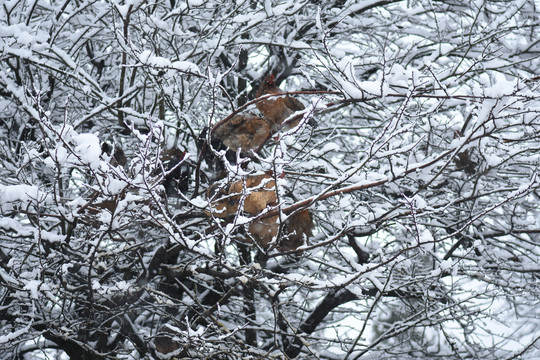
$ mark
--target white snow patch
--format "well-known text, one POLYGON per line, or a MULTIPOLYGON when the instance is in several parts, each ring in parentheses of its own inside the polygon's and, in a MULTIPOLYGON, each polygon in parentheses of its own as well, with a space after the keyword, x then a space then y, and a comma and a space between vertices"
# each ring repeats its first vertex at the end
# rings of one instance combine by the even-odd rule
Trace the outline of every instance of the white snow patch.
POLYGON ((38 199, 39 192, 39 187, 35 186, 25 185, 0 185, 0 205, 7 203, 19 201, 28 202, 34 199, 38 199))
POLYGON ((8 334, 0 336, 0 344, 6 343, 14 339, 18 339, 19 338, 24 334, 28 332, 30 328, 30 325, 27 326, 17 331, 8 333, 8 334))
POLYGON ((185 61, 176 61, 172 63, 172 67, 177 70, 185 72, 200 73, 200 71, 197 65, 191 62, 185 61))
POLYGON ((86 133, 73 136, 73 140, 78 144, 75 149, 76 153, 80 156, 82 162, 89 165, 93 168, 97 168, 100 162, 101 148, 100 144, 99 139, 96 135, 86 133))
POLYGON ((33 299, 38 299, 42 282, 38 280, 29 280, 23 289, 29 291, 30 293, 30 297, 33 299))

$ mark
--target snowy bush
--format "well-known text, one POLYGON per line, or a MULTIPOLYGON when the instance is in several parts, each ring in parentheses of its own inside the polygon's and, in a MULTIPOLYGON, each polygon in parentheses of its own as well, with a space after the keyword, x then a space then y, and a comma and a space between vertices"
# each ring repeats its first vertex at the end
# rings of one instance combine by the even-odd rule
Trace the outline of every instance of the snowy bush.
POLYGON ((241 359, 372 359, 503 359, 540 357, 539 261, 540 257, 540 185, 539 14, 536 1, 287 1, 5 1, 0 12, 0 320, 0 359, 156 359, 179 358, 241 359), (298 104, 286 112, 285 127, 273 123, 260 130, 257 146, 230 151, 214 130, 232 119, 268 120, 260 105, 266 102, 298 104), (257 100, 256 92, 271 73, 284 94, 267 95, 257 100))

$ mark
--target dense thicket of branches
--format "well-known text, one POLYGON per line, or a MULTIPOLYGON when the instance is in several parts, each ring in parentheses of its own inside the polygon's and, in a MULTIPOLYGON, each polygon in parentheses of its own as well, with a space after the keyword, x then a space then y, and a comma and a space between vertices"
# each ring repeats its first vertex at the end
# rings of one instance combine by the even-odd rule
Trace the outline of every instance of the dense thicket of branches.
POLYGON ((0 18, 0 358, 142 359, 163 358, 337 358, 434 359, 538 358, 540 354, 539 222, 540 107, 539 90, 540 18, 535 0, 505 1, 244 1, 3 1, 0 18), (259 85, 269 73, 306 106, 297 128, 272 134, 260 152, 227 153, 202 130, 236 114, 259 113, 253 100, 259 85), (277 184, 276 201, 261 214, 241 208, 252 190, 245 189, 230 219, 210 209, 230 184, 265 171, 277 184), (301 248, 283 246, 287 229, 296 226, 284 219, 307 208, 313 219, 313 234, 301 248), (254 241, 249 223, 274 216, 282 226, 268 247, 254 241), (171 188, 171 172, 181 173, 182 191, 171 188))

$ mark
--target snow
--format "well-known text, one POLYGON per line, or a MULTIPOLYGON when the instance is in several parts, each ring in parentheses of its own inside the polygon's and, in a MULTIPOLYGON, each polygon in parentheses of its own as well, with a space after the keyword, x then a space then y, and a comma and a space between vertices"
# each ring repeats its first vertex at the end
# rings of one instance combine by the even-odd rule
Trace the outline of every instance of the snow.
POLYGON ((238 14, 231 20, 238 23, 243 23, 248 22, 248 27, 265 19, 266 17, 263 13, 260 13, 256 14, 238 14))
MULTIPOLYGON (((325 351, 340 359, 357 337, 359 347, 372 350, 377 359, 391 345, 394 352, 408 351, 400 341, 373 343, 373 326, 383 310, 406 303, 384 293, 375 307, 366 290, 411 290, 424 295, 431 309, 421 312, 427 302, 413 301, 420 323, 400 321, 387 325, 394 329, 417 325, 425 332, 423 347, 440 357, 468 357, 466 339, 479 356, 495 342, 501 359, 505 348, 524 349, 526 340, 538 334, 533 272, 538 270, 538 246, 535 236, 540 218, 536 203, 538 155, 538 80, 533 78, 538 67, 536 29, 538 18, 530 1, 519 1, 506 8, 503 3, 478 1, 470 8, 458 8, 451 3, 356 1, 330 5, 323 2, 267 1, 252 8, 248 1, 224 2, 214 9, 204 0, 177 2, 175 8, 129 0, 82 5, 42 2, 34 12, 14 1, 5 4, 15 25, 0 25, 0 46, 11 65, 0 71, 0 81, 8 95, 2 97, 0 129, 0 243, 8 259, 0 271, 1 282, 16 289, 12 309, 28 309, 39 300, 40 322, 67 316, 77 322, 77 313, 69 309, 69 297, 77 298, 91 284, 97 295, 122 296, 138 286, 158 248, 174 246, 182 250, 145 284, 144 298, 186 313, 186 304, 197 305, 216 285, 232 294, 215 313, 217 327, 200 326, 189 334, 210 342, 219 337, 225 347, 249 323, 236 313, 245 304, 242 293, 233 289, 257 276, 257 321, 252 328, 272 334, 275 318, 271 301, 280 300, 289 322, 299 328, 328 292, 345 286, 360 298, 329 314, 317 328, 304 357, 325 351), (261 258, 251 246, 253 263, 241 264, 236 239, 252 218, 214 219, 208 215, 207 187, 216 182, 215 174, 199 156, 195 139, 204 125, 227 116, 270 69, 292 74, 281 87, 290 91, 290 79, 298 89, 322 89, 346 94, 301 94, 302 103, 312 105, 319 128, 291 131, 266 145, 259 158, 243 167, 227 162, 231 179, 272 169, 287 176, 279 181, 280 204, 308 204, 316 223, 312 238, 293 257, 276 248, 261 258), (194 193, 195 173, 191 179, 187 199, 159 199, 156 169, 164 144, 189 150, 191 170, 199 169, 198 193, 194 193), (132 166, 116 168, 101 159, 100 143, 120 139, 132 166), (180 278, 178 298, 162 293, 161 283, 168 272, 192 272, 180 278), (124 107, 117 107, 121 51, 128 54, 124 107), (474 174, 467 173, 450 158, 466 150, 478 166, 474 174), (448 312, 476 327, 470 336, 452 320, 441 320, 448 312), (473 247, 459 246, 448 260, 442 260, 461 235, 471 236, 473 247), (125 113, 132 132, 117 132, 117 109, 125 113), (367 264, 360 264, 347 234, 370 256, 367 264), (435 327, 444 327, 456 348, 437 340, 435 327), (123 38, 121 22, 133 4, 128 40, 123 38), (118 202, 114 213, 92 205, 115 198, 118 202), (165 97, 165 119, 159 120, 159 97, 165 97), (56 81, 52 99, 47 99, 48 83, 54 77, 56 81), (244 93, 237 93, 238 79, 249 80, 244 93), (481 334, 482 329, 509 336, 504 339, 481 334), (91 60, 106 61, 100 75, 91 60), (439 303, 440 292, 457 301, 439 303), (507 325, 500 332, 487 317, 507 325), (27 138, 25 124, 32 126, 36 132, 27 138), (464 136, 454 139, 454 131, 464 128, 464 136), (276 274, 269 270, 277 264, 283 265, 276 274), (33 83, 42 99, 34 98, 33 83), (247 64, 239 64, 247 50, 247 64)), ((136 301, 132 305, 134 332, 149 340, 164 317, 136 301)), ((14 329, 0 328, 0 343, 25 337, 42 346, 38 335, 24 333, 28 317, 20 317, 14 329)), ((119 344, 123 353, 139 356, 127 339, 119 344)), ((114 345, 121 319, 114 320, 109 340, 114 345)), ((67 326, 59 328, 68 339, 77 333, 67 326)), ((275 356, 283 337, 277 337, 275 356)))
POLYGON ((152 51, 148 50, 144 50, 139 56, 139 61, 142 63, 149 63, 150 58, 152 55, 152 51))
POLYGON ((92 285, 92 290, 100 290, 102 286, 101 285, 99 281, 97 280, 93 280, 92 285))
POLYGON ((322 30, 323 30, 321 18, 321 9, 319 6, 317 9, 317 14, 315 18, 316 20, 316 25, 317 29, 322 30))
POLYGON ((108 178, 107 181, 107 191, 109 195, 116 195, 121 193, 128 185, 129 184, 125 181, 112 178, 108 178))
POLYGON ((496 155, 493 154, 485 156, 486 161, 489 167, 494 167, 502 163, 503 159, 496 155))
POLYGON ((475 122, 479 124, 484 123, 487 121, 497 103, 496 100, 490 99, 485 99, 482 103, 482 105, 479 111, 476 119, 475 122))
POLYGON ((178 60, 176 61, 172 61, 169 59, 164 57, 153 55, 152 50, 143 50, 139 55, 139 61, 143 64, 149 66, 160 68, 168 68, 176 70, 183 72, 189 72, 199 74, 200 71, 197 65, 191 62, 178 60))
POLYGON ((20 32, 18 37, 17 39, 18 43, 25 45, 27 45, 31 43, 34 39, 32 35, 25 31, 21 31, 23 32, 20 32))
POLYGON ((493 82, 493 86, 484 88, 485 95, 490 97, 499 98, 509 95, 513 94, 518 85, 518 79, 513 78, 507 79, 505 75, 500 73, 496 72, 492 74, 493 82))
POLYGON ((39 299, 39 296, 42 289, 42 285, 43 285, 43 290, 48 290, 48 287, 42 284, 41 280, 29 280, 23 288, 25 290, 29 291, 30 293, 30 297, 33 299, 39 299))
POLYGON ((19 330, 12 332, 10 332, 4 335, 0 335, 0 344, 8 343, 9 342, 13 340, 22 338, 22 336, 30 331, 30 325, 23 327, 19 330))
POLYGON ((414 204, 417 209, 425 209, 428 205, 426 201, 418 194, 416 194, 413 198, 414 204))
POLYGON ((123 5, 117 4, 115 4, 117 9, 120 14, 120 16, 124 19, 128 18, 127 17, 130 6, 127 4, 123 5))
POLYGON ((38 186, 24 185, 4 185, 0 184, 0 205, 19 201, 25 203, 35 200, 40 199, 41 194, 38 186))
POLYGON ((99 139, 96 135, 92 134, 80 134, 74 136, 73 139, 76 144, 75 151, 79 156, 83 164, 88 164, 91 168, 96 169, 98 168, 100 164, 101 148, 99 139))
POLYGON ((309 44, 303 41, 298 41, 296 40, 292 42, 291 41, 290 45, 292 48, 301 49, 310 49, 311 47, 309 44))
POLYGON ((53 157, 49 157, 44 160, 45 164, 51 169, 56 169, 57 163, 61 166, 65 166, 69 158, 68 150, 60 144, 59 143, 53 153, 53 157))
POLYGON ((9 50, 4 50, 7 52, 5 53, 10 53, 12 55, 22 58, 28 59, 32 59, 33 55, 32 51, 28 49, 21 49, 13 48, 9 48, 9 50))
POLYGON ((200 73, 198 66, 191 62, 185 61, 176 61, 171 64, 172 68, 173 68, 179 71, 186 72, 196 73, 196 74, 200 73))
POLYGON ((150 55, 145 62, 148 65, 158 67, 167 67, 171 65, 171 61, 168 59, 160 56, 150 55))
POLYGON ((312 156, 317 157, 324 155, 329 152, 339 150, 339 145, 335 143, 327 143, 320 149, 313 149, 311 152, 312 156))
POLYGON ((13 285, 18 285, 18 283, 17 279, 11 276, 5 271, 3 267, 0 267, 0 277, 5 283, 13 285))
POLYGON ((371 281, 374 286, 381 292, 384 290, 384 286, 377 277, 375 273, 370 273, 367 278, 371 281))
POLYGON ((204 0, 188 0, 187 3, 189 7, 201 6, 207 2, 204 0))
POLYGON ((360 87, 340 77, 338 77, 341 86, 343 90, 350 98, 355 99, 363 99, 365 98, 364 93, 360 87))

